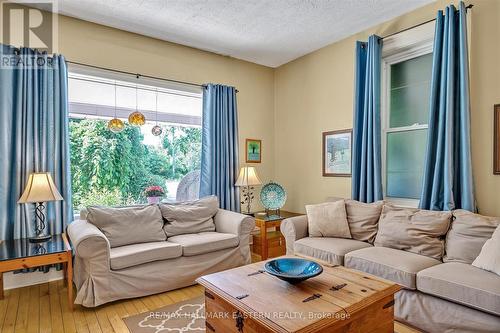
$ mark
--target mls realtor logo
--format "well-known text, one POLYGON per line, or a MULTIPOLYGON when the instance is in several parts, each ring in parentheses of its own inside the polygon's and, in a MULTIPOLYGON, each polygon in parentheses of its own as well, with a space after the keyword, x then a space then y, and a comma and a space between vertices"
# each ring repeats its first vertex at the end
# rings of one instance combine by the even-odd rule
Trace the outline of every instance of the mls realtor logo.
POLYGON ((43 56, 43 53, 50 55, 57 52, 57 6, 55 1, 20 0, 12 1, 4 1, 0 0, 1 4, 0 9, 0 35, 3 44, 15 47, 28 47, 32 49, 36 49, 36 53, 25 54, 17 52, 8 52, 3 47, 0 51, 0 68, 11 68, 21 66, 40 66, 49 65, 51 59, 43 56))

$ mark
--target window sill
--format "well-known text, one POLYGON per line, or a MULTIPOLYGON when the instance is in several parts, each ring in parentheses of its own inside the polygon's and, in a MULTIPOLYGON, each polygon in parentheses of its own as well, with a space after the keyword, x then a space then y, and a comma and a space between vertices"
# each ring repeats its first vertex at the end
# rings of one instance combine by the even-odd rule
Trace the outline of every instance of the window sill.
POLYGON ((384 201, 392 205, 397 207, 410 208, 418 208, 419 206, 419 200, 417 199, 400 198, 390 197, 386 197, 385 196, 384 201))

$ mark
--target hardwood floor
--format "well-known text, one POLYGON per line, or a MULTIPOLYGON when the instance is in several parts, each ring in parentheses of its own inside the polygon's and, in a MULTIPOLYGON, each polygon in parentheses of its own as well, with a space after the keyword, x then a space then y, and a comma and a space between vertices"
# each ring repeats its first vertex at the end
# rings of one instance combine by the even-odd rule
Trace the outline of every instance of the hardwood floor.
MULTIPOLYGON (((39 333, 52 332, 57 333, 61 332, 96 333, 129 332, 121 318, 156 309, 166 305, 203 295, 203 288, 198 285, 150 296, 128 300, 118 301, 95 308, 90 309, 75 305, 74 311, 70 312, 67 305, 67 292, 62 280, 58 281, 5 291, 5 298, 0 301, 0 332, 5 333, 15 332, 20 333, 39 333)), ((395 333, 414 333, 419 332, 396 322, 395 333)))

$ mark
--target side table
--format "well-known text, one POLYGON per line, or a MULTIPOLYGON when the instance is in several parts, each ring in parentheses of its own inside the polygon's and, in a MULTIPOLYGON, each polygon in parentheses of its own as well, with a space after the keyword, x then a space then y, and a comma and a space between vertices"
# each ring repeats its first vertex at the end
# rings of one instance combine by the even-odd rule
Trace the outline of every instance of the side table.
POLYGON ((252 252, 260 256, 262 261, 272 257, 277 257, 285 254, 286 250, 285 238, 283 236, 280 231, 281 222, 285 219, 291 217, 303 215, 301 214, 285 211, 280 211, 280 215, 273 214, 267 215, 263 212, 259 212, 254 214, 256 225, 259 230, 259 234, 253 236, 253 247, 252 252), (267 230, 275 227, 275 231, 269 231, 267 230))
POLYGON ((65 234, 54 235, 48 241, 39 243, 31 243, 28 239, 0 240, 0 299, 4 298, 3 279, 3 273, 16 270, 31 268, 54 264, 63 264, 64 275, 68 291, 68 303, 71 310, 73 309, 73 284, 72 277, 73 273, 72 260, 72 252, 71 247, 65 234))

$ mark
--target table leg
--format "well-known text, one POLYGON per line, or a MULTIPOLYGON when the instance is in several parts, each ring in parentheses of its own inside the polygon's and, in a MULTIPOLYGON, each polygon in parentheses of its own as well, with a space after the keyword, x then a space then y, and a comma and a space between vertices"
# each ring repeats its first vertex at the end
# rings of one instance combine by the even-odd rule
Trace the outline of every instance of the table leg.
POLYGON ((276 231, 280 233, 280 247, 281 253, 282 255, 286 255, 286 252, 285 239, 282 233, 281 232, 280 226, 277 226, 276 229, 276 231))
POLYGON ((0 299, 4 299, 4 294, 3 277, 3 272, 0 272, 0 299))
POLYGON ((266 260, 268 257, 267 235, 267 230, 266 226, 261 226, 260 230, 261 238, 261 258, 262 260, 266 260))
POLYGON ((66 266, 66 277, 68 293, 68 305, 71 311, 73 311, 73 306, 74 302, 73 297, 73 284, 72 277, 73 273, 72 258, 72 252, 68 250, 67 254, 68 256, 68 260, 66 266))
POLYGON ((62 264, 63 268, 63 273, 64 283, 67 287, 68 283, 67 272, 67 262, 65 262, 62 264))

